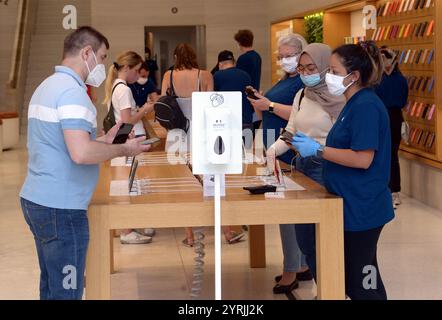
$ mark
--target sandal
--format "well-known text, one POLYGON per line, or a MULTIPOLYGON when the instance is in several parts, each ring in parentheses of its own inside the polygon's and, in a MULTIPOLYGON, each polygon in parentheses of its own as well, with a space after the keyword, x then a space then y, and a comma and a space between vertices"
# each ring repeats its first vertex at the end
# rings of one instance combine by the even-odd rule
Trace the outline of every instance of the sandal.
POLYGON ((188 238, 184 238, 186 239, 182 240, 182 243, 184 246, 192 248, 194 245, 194 244, 193 240, 189 240, 188 238))

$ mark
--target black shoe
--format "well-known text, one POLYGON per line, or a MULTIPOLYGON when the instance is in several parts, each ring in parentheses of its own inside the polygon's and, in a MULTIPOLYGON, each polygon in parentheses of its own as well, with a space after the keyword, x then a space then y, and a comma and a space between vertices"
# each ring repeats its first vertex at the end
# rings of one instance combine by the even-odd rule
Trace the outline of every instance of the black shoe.
POLYGON ((288 285, 284 285, 276 284, 273 288, 273 293, 276 294, 282 294, 291 293, 293 290, 298 288, 299 287, 299 283, 297 279, 295 279, 292 283, 288 285))
MULTIPOLYGON (((296 277, 298 281, 311 281, 313 278, 313 276, 310 270, 305 270, 307 271, 301 272, 296 274, 296 277)), ((282 275, 279 275, 274 278, 274 279, 277 283, 282 279, 282 275)))

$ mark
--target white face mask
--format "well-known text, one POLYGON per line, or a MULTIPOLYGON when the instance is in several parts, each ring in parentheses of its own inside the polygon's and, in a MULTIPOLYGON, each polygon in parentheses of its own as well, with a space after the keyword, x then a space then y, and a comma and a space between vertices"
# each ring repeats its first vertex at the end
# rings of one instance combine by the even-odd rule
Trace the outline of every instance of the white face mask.
POLYGON ((147 83, 148 79, 149 78, 144 78, 140 77, 137 82, 139 83, 137 84, 143 85, 147 83))
POLYGON ((89 72, 89 74, 85 82, 85 84, 98 88, 105 80, 106 78, 106 72, 104 64, 98 64, 98 62, 95 54, 93 51, 94 59, 95 57, 96 64, 95 68, 91 71, 87 62, 86 60, 85 63, 89 72))
POLYGON ((339 96, 345 93, 345 92, 349 87, 355 83, 354 81, 349 84, 350 85, 344 86, 343 82, 351 73, 346 76, 340 76, 329 73, 327 73, 326 76, 325 80, 329 91, 331 95, 339 96))
POLYGON ((281 59, 280 64, 281 68, 286 72, 290 74, 294 73, 295 72, 298 65, 298 57, 296 56, 292 56, 294 57, 283 58, 281 59))

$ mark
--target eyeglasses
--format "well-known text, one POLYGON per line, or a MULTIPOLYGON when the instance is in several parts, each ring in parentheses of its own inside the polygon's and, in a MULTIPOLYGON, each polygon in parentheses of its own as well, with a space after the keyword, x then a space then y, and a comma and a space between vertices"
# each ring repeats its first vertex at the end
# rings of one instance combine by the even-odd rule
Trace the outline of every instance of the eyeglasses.
POLYGON ((285 55, 287 56, 282 56, 278 55, 277 58, 279 60, 281 60, 285 58, 290 58, 295 57, 299 55, 299 53, 293 53, 295 54, 285 55))
POLYGON ((316 71, 317 69, 317 68, 316 64, 311 63, 313 64, 308 64, 304 66, 304 65, 299 64, 296 69, 298 73, 302 73, 306 70, 311 73, 316 71))

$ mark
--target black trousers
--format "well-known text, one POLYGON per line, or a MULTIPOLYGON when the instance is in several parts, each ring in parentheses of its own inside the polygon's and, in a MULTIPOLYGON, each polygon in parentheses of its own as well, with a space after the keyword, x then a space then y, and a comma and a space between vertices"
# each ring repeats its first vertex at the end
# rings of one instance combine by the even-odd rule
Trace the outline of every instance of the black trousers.
POLYGON ((353 232, 344 232, 345 270, 345 278, 346 294, 353 300, 387 300, 387 295, 380 273, 379 267, 377 261, 377 245, 383 226, 378 228, 365 231, 353 232))
MULTIPOLYGON (((344 232, 345 275, 345 280, 346 294, 353 300, 387 300, 387 295, 380 273, 379 267, 377 261, 377 245, 380 234, 384 226, 371 230, 356 232, 344 232)), ((317 279, 316 266, 315 229, 315 224, 296 224, 296 233, 298 244, 303 254, 306 255, 307 264, 315 279, 317 279)))
POLYGON ((389 185, 391 192, 395 193, 401 191, 401 186, 400 167, 398 154, 399 148, 401 141, 401 130, 403 119, 402 110, 398 108, 393 108, 388 110, 390 120, 391 138, 391 164, 390 181, 389 185))

